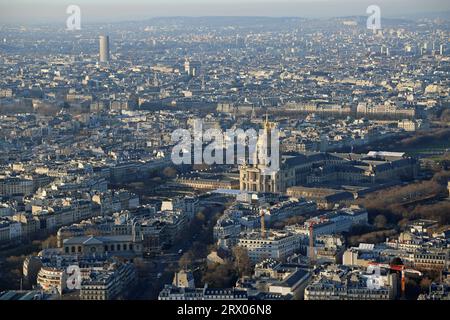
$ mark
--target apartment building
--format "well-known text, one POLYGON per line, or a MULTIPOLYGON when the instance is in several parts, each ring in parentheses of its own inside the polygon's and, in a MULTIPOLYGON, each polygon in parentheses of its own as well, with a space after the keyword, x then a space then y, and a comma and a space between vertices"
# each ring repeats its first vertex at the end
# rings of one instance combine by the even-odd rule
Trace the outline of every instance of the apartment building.
POLYGON ((133 288, 137 280, 137 276, 135 268, 132 263, 125 263, 118 266, 115 265, 111 266, 106 270, 96 270, 91 273, 88 279, 83 280, 81 284, 80 295, 80 300, 113 300, 125 295, 133 288))
POLYGON ((33 194, 34 190, 34 183, 32 179, 23 177, 4 177, 0 179, 0 196, 26 195, 25 196, 33 194))
POLYGON ((255 264, 269 258, 275 259, 281 261, 283 261, 297 250, 299 249, 299 240, 296 235, 288 232, 280 232, 270 231, 263 234, 256 232, 244 233, 240 235, 237 245, 247 249, 250 260, 255 264))

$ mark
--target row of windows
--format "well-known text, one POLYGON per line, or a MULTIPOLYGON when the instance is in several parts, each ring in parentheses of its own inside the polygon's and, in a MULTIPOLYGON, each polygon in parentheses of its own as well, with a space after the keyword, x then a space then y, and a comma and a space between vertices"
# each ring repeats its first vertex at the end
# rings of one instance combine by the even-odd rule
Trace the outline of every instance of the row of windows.
MULTIPOLYGON (((113 245, 105 245, 104 248, 105 252, 112 251, 125 251, 129 250, 132 251, 134 247, 133 248, 133 244, 115 244, 117 245, 111 244, 113 245)), ((65 247, 65 252, 68 253, 70 252, 73 253, 77 252, 80 253, 82 252, 82 246, 73 246, 69 247, 65 247)), ((96 247, 92 247, 90 251, 95 252, 96 251, 96 247)))
POLYGON ((445 256, 418 256, 416 259, 416 261, 420 262, 424 262, 428 260, 439 260, 443 261, 445 260, 445 256))
POLYGON ((104 300, 107 298, 104 296, 83 296, 83 298, 81 299, 88 300, 104 300))
POLYGON ((243 244, 263 244, 267 246, 275 245, 282 243, 284 244, 285 243, 290 241, 292 239, 286 238, 278 240, 274 241, 270 241, 252 240, 241 240, 243 244))

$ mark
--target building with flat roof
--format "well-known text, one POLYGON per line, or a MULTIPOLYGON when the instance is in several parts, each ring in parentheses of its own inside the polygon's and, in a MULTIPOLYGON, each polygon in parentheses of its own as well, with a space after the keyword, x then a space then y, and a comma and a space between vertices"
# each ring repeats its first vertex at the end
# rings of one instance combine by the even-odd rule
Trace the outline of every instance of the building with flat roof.
POLYGON ((324 269, 317 275, 314 278, 311 284, 306 287, 304 295, 304 300, 392 300, 396 297, 397 291, 397 277, 396 273, 390 274, 384 271, 377 278, 376 284, 371 284, 371 275, 360 269, 355 269, 337 265, 330 265, 324 269))
POLYGON ((354 193, 343 190, 339 190, 328 188, 320 188, 297 186, 291 187, 287 188, 286 194, 289 196, 299 198, 303 198, 307 200, 316 202, 318 207, 318 208, 328 210, 326 209, 331 209, 337 204, 350 204, 354 199, 354 193))
POLYGON ((130 263, 123 264, 110 266, 107 270, 96 270, 91 273, 88 279, 84 279, 81 284, 80 295, 80 300, 113 300, 128 293, 134 286, 137 280, 137 274, 134 265, 130 263))
POLYGON ((266 259, 270 258, 283 261, 299 249, 299 240, 297 235, 289 232, 267 231, 264 235, 259 232, 242 233, 239 239, 237 245, 243 247, 248 251, 248 255, 252 263, 257 263, 266 259))
POLYGON ((10 290, 8 291, 0 292, 0 301, 7 301, 18 300, 22 301, 39 300, 46 300, 51 298, 51 295, 43 293, 41 290, 10 290))
POLYGON ((244 290, 233 288, 209 288, 205 284, 205 288, 200 288, 178 287, 171 285, 165 285, 165 286, 158 296, 158 300, 248 300, 248 293, 244 290))

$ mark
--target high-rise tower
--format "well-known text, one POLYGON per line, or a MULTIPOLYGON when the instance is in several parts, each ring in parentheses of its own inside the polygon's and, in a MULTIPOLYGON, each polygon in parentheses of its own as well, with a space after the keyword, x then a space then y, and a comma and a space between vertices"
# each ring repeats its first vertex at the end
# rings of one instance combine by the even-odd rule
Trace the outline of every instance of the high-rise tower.
POLYGON ((99 59, 100 63, 108 63, 110 59, 110 53, 109 40, 109 36, 100 36, 99 39, 99 59))

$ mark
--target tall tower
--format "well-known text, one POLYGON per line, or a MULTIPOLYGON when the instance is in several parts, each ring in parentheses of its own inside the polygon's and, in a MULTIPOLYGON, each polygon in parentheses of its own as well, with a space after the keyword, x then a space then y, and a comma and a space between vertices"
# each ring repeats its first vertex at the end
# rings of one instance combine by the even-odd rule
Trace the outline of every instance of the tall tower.
POLYGON ((258 160, 255 162, 259 165, 267 166, 269 160, 272 156, 272 138, 276 138, 272 136, 272 130, 276 129, 276 123, 272 122, 269 122, 268 118, 268 114, 266 112, 265 120, 263 125, 264 135, 258 138, 258 153, 257 151, 258 160), (260 149, 262 153, 259 152, 260 149))
POLYGON ((109 40, 109 36, 103 36, 103 35, 99 37, 99 59, 100 63, 108 63, 110 59, 110 53, 109 40))
POLYGON ((186 58, 184 64, 184 69, 186 74, 190 75, 191 71, 190 63, 189 59, 186 58))

